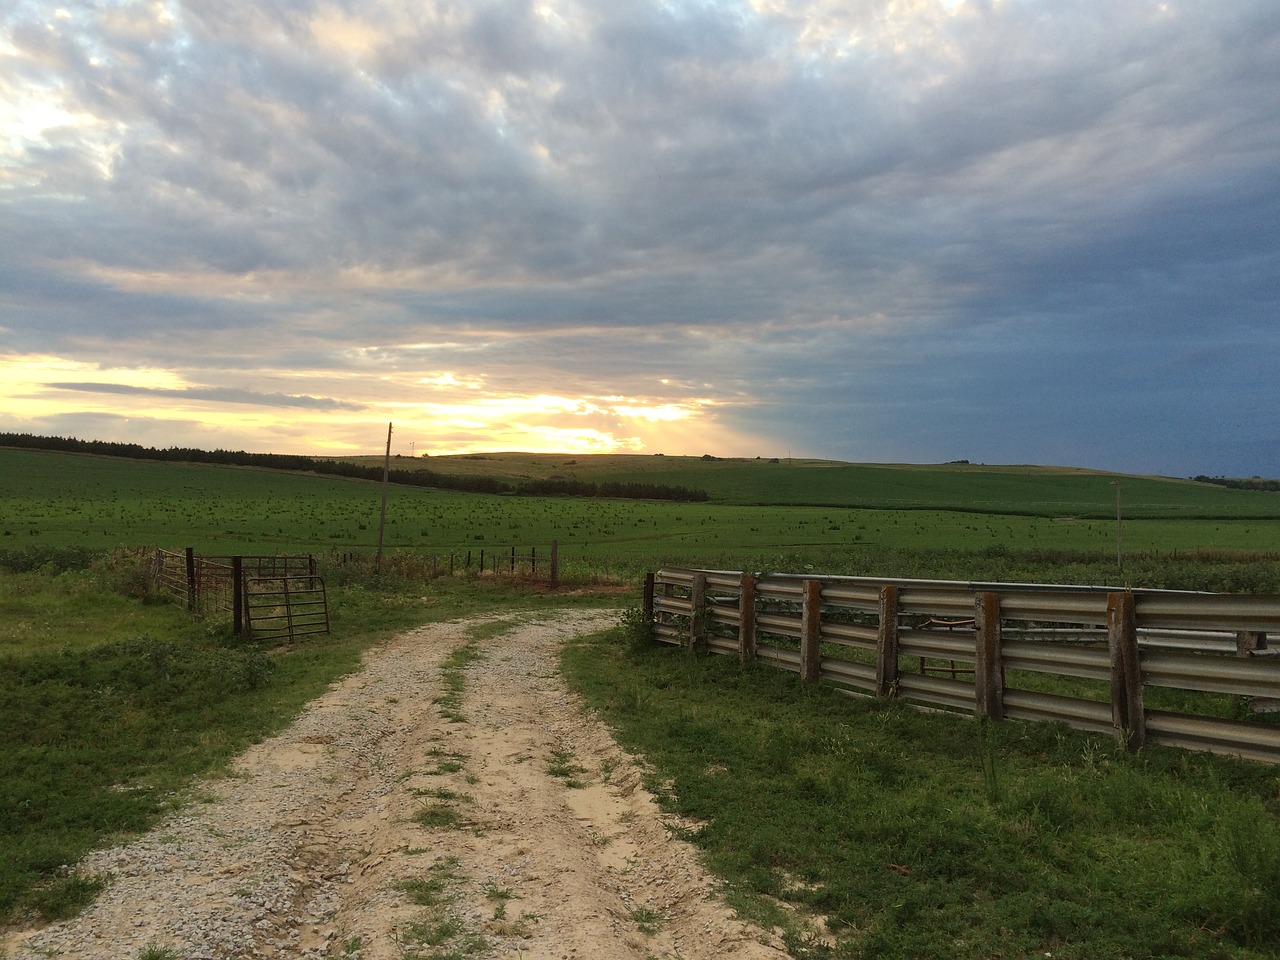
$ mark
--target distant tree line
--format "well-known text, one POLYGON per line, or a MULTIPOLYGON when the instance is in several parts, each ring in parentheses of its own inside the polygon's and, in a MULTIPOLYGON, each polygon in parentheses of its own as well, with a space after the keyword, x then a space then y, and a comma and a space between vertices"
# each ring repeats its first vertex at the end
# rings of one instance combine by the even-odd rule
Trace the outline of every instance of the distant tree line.
MULTIPOLYGON (((0 433, 0 446, 91 454, 152 461, 187 462, 254 467, 380 481, 383 475, 383 467, 296 455, 264 454, 218 449, 211 451, 182 447, 156 448, 127 443, 7 433, 0 433)), ((447 475, 426 469, 391 469, 388 473, 389 482, 404 485, 491 494, 513 493, 530 496, 568 496, 701 502, 709 499, 706 491, 654 484, 613 482, 597 483, 560 479, 524 482, 514 486, 496 477, 447 475)))
POLYGON ((622 482, 612 481, 600 483, 555 477, 547 479, 524 481, 513 488, 517 495, 538 496, 600 497, 623 499, 643 499, 694 502, 703 502, 709 499, 708 493, 704 490, 675 486, 636 482, 622 482))
POLYGON ((1280 492, 1280 480, 1257 477, 1243 478, 1234 478, 1214 477, 1199 475, 1191 479, 1200 482, 1214 484, 1234 489, 1253 490, 1280 492))

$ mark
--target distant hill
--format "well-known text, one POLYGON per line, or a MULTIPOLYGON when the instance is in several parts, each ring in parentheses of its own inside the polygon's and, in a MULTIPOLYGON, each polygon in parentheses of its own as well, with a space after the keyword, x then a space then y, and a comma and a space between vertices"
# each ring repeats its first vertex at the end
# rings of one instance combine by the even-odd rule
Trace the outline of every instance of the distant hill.
MULTIPOLYGON (((901 510, 933 510, 1051 517, 1114 518, 1118 484, 1123 517, 1207 519, 1280 518, 1280 493, 1275 484, 1255 478, 1237 483, 1203 476, 1192 480, 1116 474, 1079 468, 1026 465, 999 466, 961 462, 927 465, 854 463, 812 459, 606 454, 581 455, 506 452, 432 457, 392 457, 390 478, 393 483, 476 493, 659 500, 766 506, 831 506, 901 510)), ((333 458, 186 448, 153 448, 130 444, 0 433, 0 446, 82 453, 145 460, 233 465, 381 481, 384 458, 379 456, 333 458)))
MULTIPOLYGON (((392 459, 400 469, 438 471, 454 477, 489 477, 515 485, 555 479, 597 483, 651 483, 705 491, 710 502, 738 505, 834 506, 893 509, 924 509, 1058 517, 1111 518, 1116 515, 1116 487, 1119 483, 1122 513, 1127 517, 1219 518, 1280 517, 1280 495, 1270 491, 1234 489, 1210 482, 1108 473, 1080 468, 1026 465, 996 466, 960 462, 934 465, 862 464, 815 459, 745 458, 620 454, 568 455, 505 452, 499 453, 392 459)), ((355 458, 361 464, 381 463, 381 457, 355 458)))

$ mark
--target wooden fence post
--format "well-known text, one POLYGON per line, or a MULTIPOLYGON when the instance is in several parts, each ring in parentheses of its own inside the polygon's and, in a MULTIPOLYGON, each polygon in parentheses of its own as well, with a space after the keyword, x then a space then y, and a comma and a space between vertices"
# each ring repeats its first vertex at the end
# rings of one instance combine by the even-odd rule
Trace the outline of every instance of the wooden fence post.
POLYGON ((802 683, 815 683, 819 681, 821 673, 821 654, 820 650, 821 628, 821 582, 817 580, 805 580, 804 585, 804 597, 802 611, 802 623, 800 647, 800 670, 802 683))
POLYGON ((1266 634, 1252 631, 1241 631, 1236 634, 1237 656, 1242 657, 1250 657, 1255 651, 1267 649, 1266 634))
POLYGON ((558 585, 558 539, 553 539, 551 543, 549 564, 550 566, 550 588, 555 589, 558 585))
POLYGON ((740 581, 739 616, 739 651, 740 663, 746 664, 756 660, 756 620, 755 591, 756 579, 754 574, 743 572, 740 581))
POLYGON ((701 573, 694 573, 691 589, 691 609, 689 629, 689 651, 700 653, 705 651, 706 639, 706 575, 701 573))
POLYGON ((883 585, 880 590, 879 611, 879 626, 877 642, 876 696, 889 698, 897 696, 899 669, 898 657, 899 641, 899 588, 895 585, 883 585))
POLYGON ((994 719, 1003 719, 1003 673, 1001 649, 1002 636, 999 595, 992 592, 982 592, 975 599, 975 702, 977 715, 994 719))
POLYGON ((1107 621, 1111 668, 1111 693, 1113 729, 1118 744, 1131 751, 1140 749, 1145 744, 1145 717, 1141 673, 1137 641, 1135 600, 1131 591, 1108 593, 1107 606, 1107 621))

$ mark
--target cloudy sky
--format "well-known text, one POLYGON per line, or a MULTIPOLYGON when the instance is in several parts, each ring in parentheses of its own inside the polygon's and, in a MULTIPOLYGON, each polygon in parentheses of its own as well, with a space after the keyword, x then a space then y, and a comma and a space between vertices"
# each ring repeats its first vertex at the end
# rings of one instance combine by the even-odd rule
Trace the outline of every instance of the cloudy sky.
POLYGON ((533 450, 823 457, 859 461, 1043 463, 1172 475, 1280 475, 1280 5, 1273 0, 702 0, 94 0, 0 3, 0 431, 287 453, 380 452, 391 421, 395 453, 533 450))

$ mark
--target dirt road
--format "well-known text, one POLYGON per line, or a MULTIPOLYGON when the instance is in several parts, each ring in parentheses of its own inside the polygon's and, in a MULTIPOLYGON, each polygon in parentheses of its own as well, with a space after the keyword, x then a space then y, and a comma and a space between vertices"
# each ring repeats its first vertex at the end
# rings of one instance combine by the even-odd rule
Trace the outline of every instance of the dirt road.
POLYGON ((637 766, 565 688, 556 671, 556 652, 566 638, 609 625, 610 614, 563 611, 511 619, 508 630, 475 643, 484 656, 463 666, 452 656, 481 621, 433 625, 405 634, 368 653, 363 670, 336 684, 281 735, 250 750, 226 777, 202 786, 201 799, 129 845, 93 854, 83 869, 112 877, 99 901, 75 921, 7 936, 1 956, 91 958, 343 957, 372 960, 424 957, 619 958, 733 958, 779 960, 787 955, 775 936, 737 921, 718 900, 691 847, 673 837, 641 783, 637 766))

